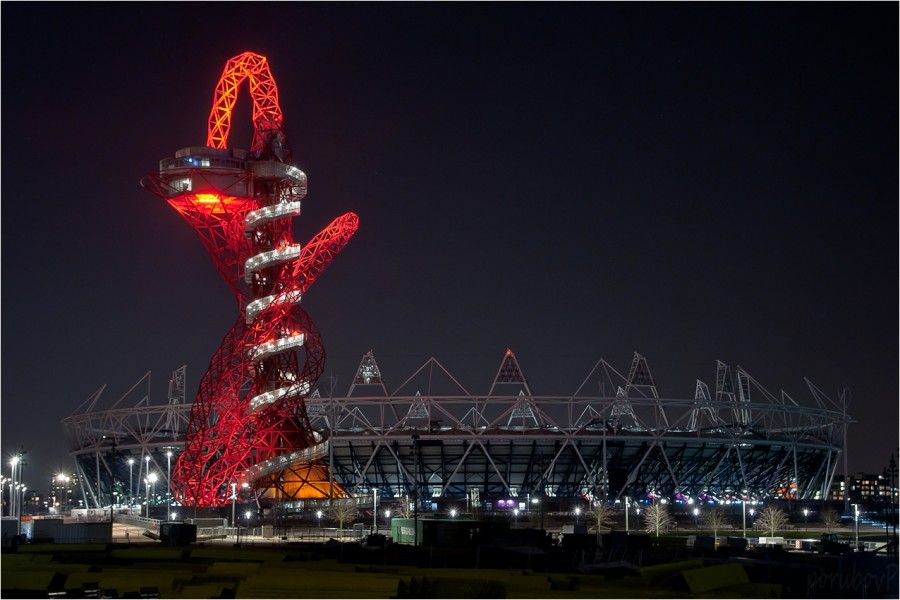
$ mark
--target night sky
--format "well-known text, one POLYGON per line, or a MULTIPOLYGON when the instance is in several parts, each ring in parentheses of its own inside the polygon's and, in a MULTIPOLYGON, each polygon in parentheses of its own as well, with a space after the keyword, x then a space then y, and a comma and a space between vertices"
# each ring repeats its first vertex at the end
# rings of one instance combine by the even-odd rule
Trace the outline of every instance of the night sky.
MULTIPOLYGON (((839 5, 371 4, 2 4, 2 452, 27 449, 26 484, 44 489, 53 470, 71 467, 60 421, 104 382, 110 403, 151 369, 154 401, 164 402, 169 372, 187 363, 189 396, 236 313, 234 302, 195 235, 170 207, 140 187, 139 180, 180 147, 203 144, 213 90, 226 59, 247 49, 269 56, 297 163, 309 175, 310 189, 296 233, 303 242, 339 214, 352 209, 362 217, 359 233, 303 300, 320 327, 339 389, 346 390, 361 354, 372 347, 391 388, 434 354, 473 392, 486 392, 505 348, 513 348, 536 394, 572 393, 600 355, 625 371, 635 349, 647 357, 664 397, 693 397, 695 377, 715 385, 715 359, 743 366, 774 393, 781 388, 810 405, 804 375, 834 397, 844 384, 853 388, 850 469, 880 472, 898 443, 898 7, 896 3, 839 5)), ((249 98, 243 91, 231 142, 249 146, 249 98)))

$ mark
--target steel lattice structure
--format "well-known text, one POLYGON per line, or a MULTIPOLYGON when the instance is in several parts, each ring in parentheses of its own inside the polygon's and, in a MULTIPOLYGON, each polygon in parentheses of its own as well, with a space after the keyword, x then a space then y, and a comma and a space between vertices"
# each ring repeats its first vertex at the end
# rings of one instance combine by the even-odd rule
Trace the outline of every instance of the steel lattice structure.
POLYGON ((377 489, 382 496, 457 498, 476 490, 482 499, 523 497, 527 494, 564 497, 585 496, 613 499, 626 495, 636 499, 650 495, 726 499, 743 496, 805 498, 826 497, 842 451, 841 438, 850 421, 845 410, 806 379, 816 407, 800 406, 784 391, 774 396, 740 366, 734 372, 723 362, 717 362, 715 391, 698 379, 693 398, 661 397, 645 357, 635 353, 626 376, 601 358, 572 395, 535 395, 531 390, 514 354, 507 350, 487 395, 471 395, 437 359, 431 358, 389 394, 372 352, 364 356, 346 398, 313 394, 307 405, 312 425, 324 431, 331 440, 329 462, 335 485, 353 495, 377 489), (377 395, 358 396, 360 387, 375 388, 377 395), (445 382, 442 390, 435 389, 437 379, 445 382))
POLYGON ((150 471, 156 473, 167 488, 171 457, 181 453, 192 404, 185 402, 185 384, 186 366, 173 371, 169 381, 167 402, 163 404, 152 403, 150 389, 151 375, 149 371, 124 394, 108 406, 103 406, 104 385, 88 397, 73 414, 62 421, 81 486, 85 506, 97 508, 110 505, 114 490, 122 503, 127 498, 134 500, 141 497, 141 483, 150 471))
MULTIPOLYGON (((472 394, 434 357, 426 361, 390 393, 372 351, 363 356, 346 396, 314 391, 306 402, 310 425, 329 441, 327 459, 330 476, 316 484, 324 496, 371 494, 374 489, 385 499, 402 496, 454 500, 476 492, 482 501, 542 494, 546 497, 645 497, 650 494, 726 500, 737 497, 814 499, 827 496, 843 450, 841 440, 851 421, 841 403, 836 403, 810 381, 805 380, 814 406, 800 405, 787 392, 771 393, 744 369, 717 362, 713 389, 698 379, 692 397, 661 397, 646 359, 637 353, 623 373, 601 358, 571 395, 535 395, 514 354, 507 350, 487 394, 472 394)), ((119 481, 125 475, 123 459, 109 458, 114 442, 125 452, 140 440, 155 440, 154 461, 162 448, 180 445, 162 424, 164 414, 177 411, 185 421, 188 409, 182 405, 153 407, 140 403, 134 408, 81 412, 66 420, 78 468, 106 490, 117 466, 119 481)), ((267 468, 278 468, 277 458, 267 468)))
POLYGON ((307 189, 306 174, 289 164, 291 156, 284 129, 277 88, 265 57, 248 51, 229 60, 217 85, 208 125, 207 146, 183 148, 171 159, 161 160, 159 172, 145 177, 143 185, 169 203, 194 228, 236 298, 240 314, 222 342, 200 382, 185 438, 185 447, 176 464, 172 484, 178 500, 189 506, 218 506, 228 503, 229 484, 251 482, 257 490, 267 490, 271 497, 297 498, 321 493, 314 483, 325 475, 316 460, 325 454, 326 440, 310 428, 303 400, 323 371, 325 354, 319 333, 299 302, 310 286, 349 241, 358 227, 358 217, 352 213, 343 214, 304 245, 293 242, 293 218, 299 216, 307 189), (232 112, 241 83, 248 80, 253 106, 254 133, 250 153, 227 147, 232 112))

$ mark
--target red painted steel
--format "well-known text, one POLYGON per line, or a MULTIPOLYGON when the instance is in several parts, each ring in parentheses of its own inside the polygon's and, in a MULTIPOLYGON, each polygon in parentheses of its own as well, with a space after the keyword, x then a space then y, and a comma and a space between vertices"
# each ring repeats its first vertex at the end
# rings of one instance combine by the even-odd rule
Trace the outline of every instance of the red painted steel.
MULTIPOLYGON (((279 103, 278 90, 265 56, 250 52, 245 52, 228 60, 215 90, 213 103, 208 122, 207 146, 219 149, 226 149, 231 125, 231 119, 240 86, 244 81, 248 81, 253 107, 252 115, 254 131, 250 152, 261 153, 267 144, 271 144, 272 138, 283 137, 283 116, 279 103)), ((290 162, 290 155, 283 157, 284 162, 290 162)))
MULTIPOLYGON (((193 191, 176 191, 164 174, 149 176, 147 187, 164 198, 194 228, 238 302, 240 315, 223 339, 201 380, 191 413, 184 450, 173 467, 172 486, 177 499, 187 506, 220 506, 230 503, 231 484, 245 482, 250 466, 312 446, 318 442, 306 415, 305 398, 323 371, 325 354, 318 329, 297 302, 356 232, 359 222, 357 215, 349 212, 336 219, 300 249, 299 255, 248 274, 249 285, 244 278, 247 259, 294 246, 291 214, 267 221, 246 232, 248 212, 278 205, 297 183, 297 171, 284 170, 283 176, 258 177, 249 169, 234 177, 252 182, 257 193, 241 197, 230 192, 234 185, 219 190, 216 178, 201 168, 178 173, 192 179, 193 191), (303 347, 276 351, 255 359, 261 345, 303 333, 303 347), (270 391, 288 388, 291 392, 254 410, 249 400, 270 391), (246 313, 250 301, 275 297, 274 301, 255 314, 246 313)), ((246 52, 229 60, 216 90, 209 122, 207 147, 227 150, 231 116, 241 82, 248 80, 252 99, 254 133, 250 159, 284 162, 287 142, 282 130, 283 118, 278 102, 278 91, 265 57, 246 52)), ((286 478, 269 475, 259 481, 260 491, 275 489, 273 496, 285 498, 296 497, 297 490, 278 483, 286 478)))

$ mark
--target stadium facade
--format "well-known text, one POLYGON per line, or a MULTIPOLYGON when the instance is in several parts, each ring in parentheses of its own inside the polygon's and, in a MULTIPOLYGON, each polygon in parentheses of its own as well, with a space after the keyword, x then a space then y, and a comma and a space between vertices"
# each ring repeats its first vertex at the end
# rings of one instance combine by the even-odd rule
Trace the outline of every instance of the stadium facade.
MULTIPOLYGON (((845 432, 850 420, 845 410, 807 379, 811 403, 799 404, 786 392, 771 393, 744 369, 717 362, 713 388, 697 379, 693 397, 661 397, 645 357, 635 354, 627 371, 620 371, 601 358, 570 395, 534 394, 514 352, 507 350, 486 394, 473 394, 436 359, 431 357, 390 393, 372 351, 364 354, 345 396, 317 388, 306 401, 306 413, 313 428, 327 445, 328 477, 305 483, 317 488, 319 498, 378 495, 382 500, 404 497, 435 501, 468 498, 480 504, 534 496, 565 498, 692 498, 725 502, 743 498, 825 499, 841 462, 845 432)), ((101 387, 77 412, 63 421, 77 471, 84 481, 85 502, 92 507, 109 504, 111 490, 121 497, 146 495, 141 483, 150 470, 160 475, 156 501, 165 503, 166 481, 173 458, 182 452, 191 406, 184 402, 185 368, 173 372, 166 404, 150 402, 149 374, 109 408, 100 408, 101 387)))

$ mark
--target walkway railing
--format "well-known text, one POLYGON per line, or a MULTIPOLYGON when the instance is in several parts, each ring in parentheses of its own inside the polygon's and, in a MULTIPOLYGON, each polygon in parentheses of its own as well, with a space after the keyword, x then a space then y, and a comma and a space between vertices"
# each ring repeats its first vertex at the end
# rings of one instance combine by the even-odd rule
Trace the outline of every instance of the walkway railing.
POLYGON ((113 516, 115 522, 127 525, 131 525, 137 527, 141 527, 158 533, 159 531, 160 520, 133 515, 117 514, 113 516))

